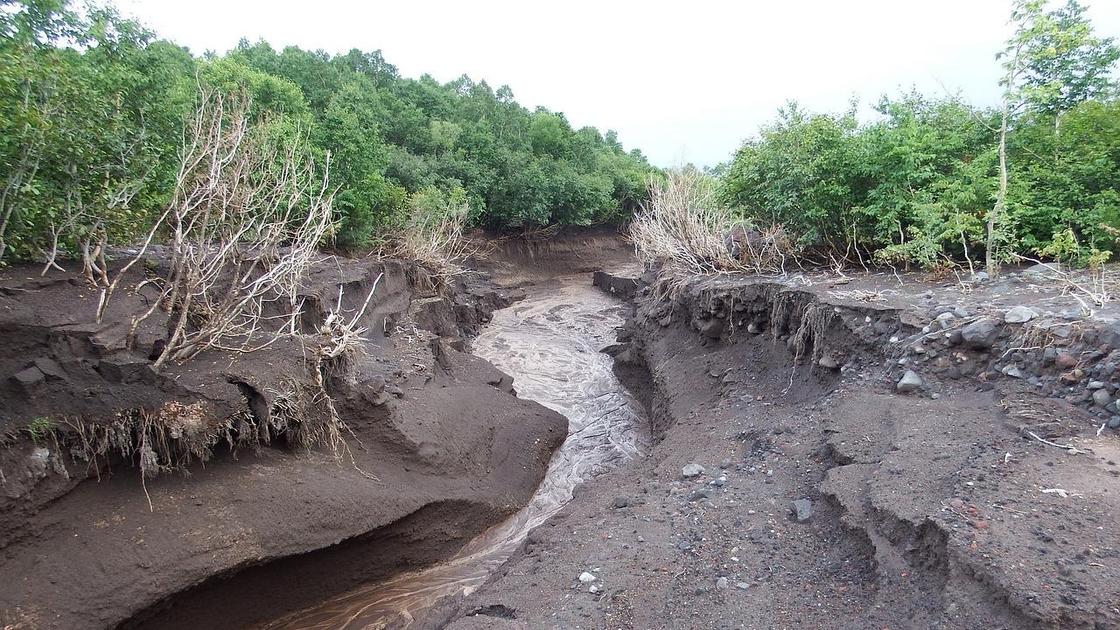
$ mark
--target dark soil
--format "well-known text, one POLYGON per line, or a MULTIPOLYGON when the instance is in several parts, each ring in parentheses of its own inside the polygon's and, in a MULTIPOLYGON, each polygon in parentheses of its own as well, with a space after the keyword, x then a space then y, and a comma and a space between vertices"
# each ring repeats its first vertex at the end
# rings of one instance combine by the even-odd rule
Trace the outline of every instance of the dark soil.
MULTIPOLYGON (((839 278, 823 275, 789 284, 730 278, 664 283, 637 293, 638 312, 614 349, 624 381, 648 392, 657 442, 649 456, 585 484, 562 513, 532 533, 524 547, 485 588, 432 614, 426 625, 459 628, 1120 628, 1120 466, 1120 444, 1114 431, 1097 432, 1114 412, 1091 401, 1091 391, 1116 389, 1117 337, 1107 311, 1088 319, 1066 312, 1062 296, 1019 274, 969 293, 923 278, 907 277, 908 290, 882 294, 894 275, 839 278), (974 345, 961 341, 959 329, 986 316, 995 321, 990 343, 974 345), (1005 310, 1029 304, 1039 316, 1028 326, 1002 322, 1005 310), (908 394, 898 393, 895 384, 907 368, 921 375, 922 385, 908 394), (934 322, 944 306, 962 308, 958 323, 943 328, 934 322), (698 476, 683 476, 690 463, 704 467, 698 476), (1057 336, 1027 336, 1038 325, 1057 336), (1046 445, 1031 434, 1078 451, 1046 445), (585 571, 597 578, 589 583, 578 580, 585 571)), ((629 287, 633 278, 596 278, 601 287, 629 287)))
POLYGON ((0 454, 0 573, 9 579, 0 591, 0 628, 182 627, 234 628, 269 619, 363 583, 447 558, 474 535, 518 509, 531 496, 567 426, 563 416, 512 395, 509 378, 465 351, 468 337, 506 297, 472 274, 442 288, 418 269, 397 262, 326 259, 305 284, 310 326, 345 286, 344 308, 355 311, 377 275, 385 273, 365 320, 369 342, 343 378, 333 379, 328 387, 346 426, 346 449, 337 453, 296 441, 300 419, 278 424, 267 417, 282 385, 308 383, 305 356, 297 344, 280 343, 253 355, 231 356, 214 351, 156 373, 148 356, 162 333, 158 320, 142 330, 137 348, 126 348, 122 337, 132 315, 147 306, 143 296, 121 289, 103 325, 92 324, 96 295, 80 277, 57 273, 41 279, 29 269, 9 269, 0 278, 0 431, 6 434, 0 454), (185 407, 201 410, 188 421, 174 415, 161 434, 178 470, 140 480, 137 428, 129 419, 185 407), (113 449, 95 458, 83 450, 79 427, 123 427, 113 449), (204 448, 192 454, 184 442, 193 435, 204 448))
MULTIPOLYGON (((648 455, 586 483, 561 513, 536 530, 484 588, 431 609, 413 627, 494 628, 1120 628, 1120 444, 1110 422, 1120 426, 1120 335, 1115 304, 1085 316, 1078 301, 1036 271, 1018 270, 993 283, 886 273, 803 273, 778 281, 741 277, 675 279, 634 272, 595 274, 596 285, 634 303, 633 318, 609 350, 620 378, 648 408, 653 445, 648 455), (1015 306, 1033 309, 1027 323, 1008 315, 1015 306)), ((371 341, 349 377, 329 384, 351 434, 345 456, 297 445, 292 424, 262 431, 280 385, 305 373, 303 349, 288 344, 241 358, 216 353, 157 373, 149 367, 162 322, 143 330, 135 350, 123 346, 123 325, 146 301, 130 292, 114 303, 105 326, 91 325, 96 296, 78 276, 14 269, 0 274, 0 467, 0 615, 0 628, 250 628, 357 586, 438 562, 528 501, 566 430, 562 416, 514 396, 510 378, 465 351, 478 327, 526 286, 551 287, 558 276, 629 264, 629 246, 603 231, 501 241, 477 265, 498 276, 503 290, 470 273, 441 289, 415 267, 374 261, 327 261, 306 286, 312 324, 344 285, 349 300, 360 300, 378 273, 386 276, 367 321, 371 341), (136 411, 159 412, 173 403, 201 408, 201 430, 176 416, 172 428, 216 436, 201 455, 173 448, 179 471, 141 480, 136 451, 83 459, 73 423, 106 427, 136 411)))

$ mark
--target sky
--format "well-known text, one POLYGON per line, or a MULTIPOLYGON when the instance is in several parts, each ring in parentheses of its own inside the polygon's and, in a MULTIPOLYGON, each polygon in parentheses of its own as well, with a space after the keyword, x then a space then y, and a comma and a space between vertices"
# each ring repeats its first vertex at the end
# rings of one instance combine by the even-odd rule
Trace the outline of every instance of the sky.
MULTIPOLYGON (((292 45, 331 52, 379 49, 407 78, 428 74, 443 82, 465 74, 494 86, 509 85, 518 101, 530 109, 539 105, 564 113, 575 128, 588 125, 617 131, 626 148, 639 148, 658 166, 714 165, 725 161, 791 98, 812 111, 842 111, 857 97, 865 119, 877 98, 914 87, 930 95, 953 93, 978 106, 997 102, 999 67, 994 57, 1008 33, 1009 0, 824 0, 631 2, 616 0, 544 2, 398 0, 393 2, 350 0, 118 0, 119 9, 195 53, 230 50, 242 38, 267 41, 277 48, 292 45)), ((1086 0, 1097 34, 1120 37, 1120 1, 1086 0)))

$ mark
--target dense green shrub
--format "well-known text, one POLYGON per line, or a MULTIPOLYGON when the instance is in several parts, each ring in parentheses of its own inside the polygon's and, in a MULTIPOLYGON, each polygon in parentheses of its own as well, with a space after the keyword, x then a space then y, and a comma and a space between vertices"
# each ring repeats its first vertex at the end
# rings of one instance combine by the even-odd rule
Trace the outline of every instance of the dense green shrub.
MULTIPOLYGON (((996 138, 997 112, 967 106, 952 98, 930 99, 913 93, 879 102, 877 120, 859 126, 852 115, 808 114, 794 104, 781 110, 776 122, 763 128, 759 137, 744 143, 721 178, 721 199, 760 225, 781 224, 805 246, 849 255, 873 256, 880 262, 935 265, 947 258, 960 261, 981 259, 985 243, 985 219, 991 208, 997 184, 996 138)), ((1011 175, 1007 220, 1000 226, 1010 251, 1032 256, 1053 255, 1055 238, 1076 243, 1082 259, 1094 250, 1117 251, 1117 241, 1103 226, 1120 227, 1120 100, 1084 101, 1063 115, 1057 133, 1054 116, 1038 112, 1021 118, 1008 138, 1011 175)))
POLYGON ((801 245, 862 259, 864 251, 879 262, 936 265, 947 259, 973 261, 981 251, 988 269, 994 272, 1000 260, 1027 254, 1098 263, 1118 248, 1114 229, 1120 226, 1120 105, 1110 73, 1120 55, 1114 40, 1095 36, 1081 4, 1073 0, 1052 8, 1045 0, 1012 0, 1012 34, 997 58, 1004 72, 999 110, 976 109, 951 98, 930 99, 914 93, 880 101, 876 121, 859 126, 853 111, 843 115, 807 114, 794 104, 780 110, 778 120, 743 145, 723 172, 721 198, 756 223, 780 224, 798 236, 801 245))
POLYGON ((443 85, 431 78, 405 79, 377 52, 353 51, 340 55, 242 42, 225 56, 197 58, 106 8, 77 13, 66 0, 2 0, 0 14, 0 171, 0 259, 35 259, 56 246, 65 254, 107 242, 126 242, 145 232, 166 202, 174 183, 183 122, 196 105, 200 87, 251 97, 253 122, 267 119, 275 133, 306 137, 320 160, 330 157, 330 186, 337 191, 335 244, 358 249, 384 239, 401 213, 415 207, 409 195, 433 189, 464 196, 463 206, 472 208, 471 223, 494 230, 530 228, 555 223, 581 225, 623 221, 645 196, 644 180, 654 170, 639 152, 625 152, 612 131, 605 137, 593 128, 574 130, 562 114, 518 106, 508 86, 495 90, 464 77, 443 85))

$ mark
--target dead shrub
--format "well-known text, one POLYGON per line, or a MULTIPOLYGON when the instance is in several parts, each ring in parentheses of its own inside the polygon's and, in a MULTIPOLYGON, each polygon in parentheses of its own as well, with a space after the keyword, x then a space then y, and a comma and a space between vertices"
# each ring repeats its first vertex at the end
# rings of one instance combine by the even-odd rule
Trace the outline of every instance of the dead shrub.
POLYGON ((694 170, 671 171, 664 179, 651 179, 649 183, 649 201, 637 211, 630 225, 629 234, 638 255, 644 262, 669 264, 699 274, 735 271, 749 272, 761 275, 784 273, 784 267, 793 250, 793 243, 779 225, 760 230, 739 218, 727 207, 719 203, 710 178, 694 170))
POLYGON ((147 246, 159 232, 170 232, 171 265, 167 274, 144 281, 159 286, 161 294, 148 311, 133 320, 129 338, 133 338, 139 324, 161 307, 170 313, 167 340, 154 365, 157 369, 170 359, 184 361, 211 347, 239 353, 259 350, 296 331, 300 307, 296 295, 301 280, 318 257, 317 247, 333 228, 333 193, 327 187, 329 161, 321 169, 312 161, 303 136, 287 140, 269 120, 249 124, 249 98, 204 91, 198 109, 190 122, 172 200, 150 231, 146 244, 103 293, 98 320, 119 279, 142 257, 147 246))
POLYGON ((392 255, 421 264, 437 276, 447 276, 462 273, 461 263, 473 253, 469 241, 464 234, 470 215, 470 205, 460 188, 447 193, 434 188, 429 188, 411 195, 406 216, 401 217, 393 231, 389 250, 392 255))

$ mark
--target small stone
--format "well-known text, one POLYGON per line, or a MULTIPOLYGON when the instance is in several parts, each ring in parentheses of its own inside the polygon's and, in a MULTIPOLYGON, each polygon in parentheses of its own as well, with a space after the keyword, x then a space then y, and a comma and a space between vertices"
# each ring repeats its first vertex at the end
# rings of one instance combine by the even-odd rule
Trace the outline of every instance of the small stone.
POLYGON ((1093 392, 1092 398, 1095 404, 1100 407, 1106 407, 1112 401, 1111 396, 1107 390, 1103 389, 1099 389, 1093 392))
POLYGON ((750 588, 750 584, 746 582, 737 582, 735 587, 741 590, 747 590, 750 588))
POLYGON ((791 510, 797 522, 806 522, 812 517, 813 513, 812 503, 810 499, 804 498, 800 499, 797 499, 791 502, 791 510))
POLYGON ((35 447, 28 458, 28 476, 36 479, 44 477, 47 475, 51 452, 46 448, 41 447, 35 447))
POLYGON ((692 491, 688 497, 688 502, 695 502, 704 500, 709 499, 711 495, 708 490, 702 488, 692 491))
POLYGON ((1023 270, 1023 274, 1037 278, 1050 278, 1059 277, 1062 272, 1062 266, 1058 263, 1038 263, 1023 270))
POLYGON ((10 378, 27 392, 37 389, 45 380, 45 374, 37 367, 33 366, 20 371, 10 378))
POLYGON ((581 583, 589 584, 597 580, 597 577, 591 573, 586 571, 581 573, 578 578, 581 583))
POLYGON ((1043 352, 1042 360, 1045 366, 1046 365, 1054 364, 1056 360, 1058 353, 1056 349, 1052 347, 1046 347, 1043 352))
POLYGON ((1019 368, 1013 364, 1007 366, 1003 368, 1002 372, 1009 377, 1019 379, 1023 378, 1023 374, 1019 368))
POLYGON ((722 590, 727 589, 729 585, 729 581, 727 577, 719 577, 716 582, 716 588, 722 590))
POLYGON ((910 393, 916 391, 922 387, 924 383, 922 379, 917 373, 912 370, 908 370, 898 382, 895 389, 900 393, 910 393))
POLYGON ((1061 381, 1067 384, 1075 384, 1084 379, 1084 372, 1078 368, 1073 369, 1064 373, 1060 377, 1061 381))
POLYGON ((682 472, 681 473, 684 478, 688 478, 697 477, 705 473, 705 467, 695 463, 690 463, 682 468, 682 472))
POLYGON ((951 312, 945 312, 937 316, 936 321, 939 329, 946 330, 953 327, 953 322, 956 318, 955 314, 951 312))
POLYGON ((725 326, 724 320, 713 318, 700 323, 699 328, 699 332, 703 335, 709 338, 718 339, 723 333, 725 326))
POLYGON ((595 594, 600 592, 600 589, 598 585, 593 584, 588 588, 589 593, 595 594))
POLYGON ((972 280, 975 282, 987 282, 990 278, 989 274, 983 271, 973 273, 972 280))
POLYGON ((822 367, 830 370, 834 370, 840 367, 839 363, 833 357, 829 355, 824 355, 817 363, 822 367))
POLYGON ((762 332, 762 328, 759 324, 755 322, 748 323, 747 329, 748 333, 753 334, 758 334, 762 332))
POLYGON ((995 321, 989 318, 984 318, 971 323, 960 330, 962 341, 971 348, 978 349, 988 349, 994 344, 1000 333, 995 321))
POLYGON ((1115 429, 1120 428, 1120 415, 1116 415, 1118 416, 1113 416, 1109 419, 1108 424, 1108 428, 1115 429))
POLYGON ((1032 309, 1028 307, 1019 305, 1006 312, 1003 320, 1008 323, 1025 323, 1037 317, 1037 313, 1032 309))
POLYGON ((719 466, 722 469, 727 469, 731 467, 733 463, 731 459, 726 458, 720 461, 719 466))
POLYGON ((629 499, 624 496, 618 496, 613 499, 612 506, 617 509, 624 508, 629 505, 629 499))
POLYGON ((1096 390, 1103 389, 1107 385, 1103 382, 1098 380, 1093 380, 1088 383, 1087 388, 1091 390, 1096 390))

